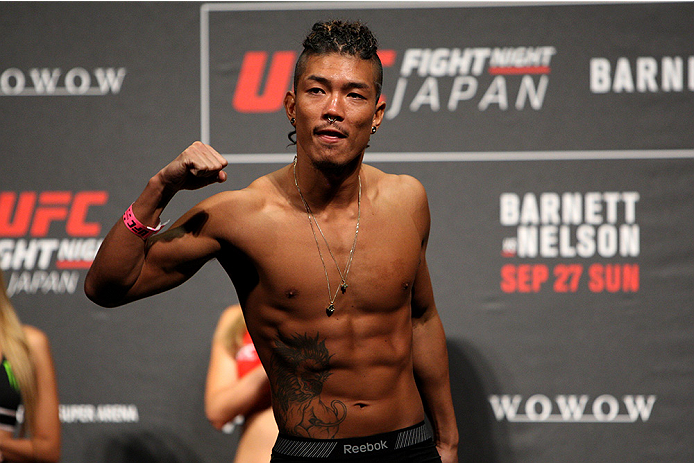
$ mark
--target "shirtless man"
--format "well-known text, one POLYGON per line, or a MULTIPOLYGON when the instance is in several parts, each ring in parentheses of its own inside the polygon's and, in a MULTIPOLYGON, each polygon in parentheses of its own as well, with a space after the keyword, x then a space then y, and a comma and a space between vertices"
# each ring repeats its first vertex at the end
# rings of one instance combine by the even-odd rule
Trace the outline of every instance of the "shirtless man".
POLYGON ((159 223, 160 214, 176 192, 227 180, 226 161, 211 147, 197 141, 153 177, 126 214, 107 235, 86 278, 85 291, 89 298, 102 306, 117 306, 173 288, 187 280, 208 260, 217 259, 231 278, 241 303, 248 328, 271 384, 273 409, 280 433, 273 452, 272 462, 337 461, 457 462, 458 433, 452 404, 444 330, 436 309, 425 255, 430 225, 428 203, 423 186, 411 176, 387 174, 361 162, 371 135, 380 128, 386 104, 379 101, 383 72, 372 33, 362 24, 333 21, 314 25, 295 69, 294 89, 285 96, 286 115, 296 131, 296 157, 293 163, 254 181, 244 190, 221 192, 199 203, 175 222, 168 231, 144 240, 140 237, 159 223), (423 423, 426 410, 432 422, 433 435, 423 423))

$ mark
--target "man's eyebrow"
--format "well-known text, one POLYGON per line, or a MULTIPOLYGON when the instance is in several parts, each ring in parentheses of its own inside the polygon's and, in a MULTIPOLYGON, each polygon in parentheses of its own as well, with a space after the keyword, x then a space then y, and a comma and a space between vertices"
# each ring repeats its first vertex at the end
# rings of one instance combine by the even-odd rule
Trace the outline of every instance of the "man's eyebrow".
MULTIPOLYGON (((349 82, 343 86, 346 88, 355 89, 368 89, 369 85, 364 82, 349 82)), ((310 75, 306 77, 307 80, 311 80, 324 85, 330 85, 330 80, 324 77, 316 75, 310 75)))

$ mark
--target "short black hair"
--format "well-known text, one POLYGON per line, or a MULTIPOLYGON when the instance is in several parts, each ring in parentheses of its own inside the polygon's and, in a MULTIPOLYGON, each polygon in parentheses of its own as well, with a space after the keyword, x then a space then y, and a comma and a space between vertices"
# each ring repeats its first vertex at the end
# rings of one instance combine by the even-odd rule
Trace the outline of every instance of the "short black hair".
POLYGON ((378 41, 368 27, 359 21, 327 20, 329 21, 315 23, 303 43, 303 50, 296 63, 294 73, 294 89, 296 89, 299 78, 305 70, 307 59, 312 56, 336 53, 359 57, 361 59, 371 61, 376 72, 375 80, 376 92, 376 102, 380 98, 382 86, 383 72, 382 64, 378 55, 378 41))

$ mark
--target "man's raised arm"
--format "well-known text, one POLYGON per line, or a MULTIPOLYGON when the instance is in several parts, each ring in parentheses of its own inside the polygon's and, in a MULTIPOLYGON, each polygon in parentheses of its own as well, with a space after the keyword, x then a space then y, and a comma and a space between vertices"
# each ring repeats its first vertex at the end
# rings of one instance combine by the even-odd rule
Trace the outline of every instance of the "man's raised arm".
POLYGON ((203 260, 214 252, 213 243, 197 240, 180 225, 193 220, 190 212, 177 221, 166 234, 153 238, 141 238, 159 225, 162 211, 177 192, 184 189, 192 190, 226 180, 227 176, 223 169, 228 162, 211 147, 200 142, 195 142, 170 163, 149 180, 144 190, 126 213, 124 220, 118 220, 103 241, 85 280, 85 294, 94 302, 105 307, 114 307, 173 287, 188 279, 197 268, 183 265, 187 262, 203 260), (189 271, 180 271, 185 267, 189 271))

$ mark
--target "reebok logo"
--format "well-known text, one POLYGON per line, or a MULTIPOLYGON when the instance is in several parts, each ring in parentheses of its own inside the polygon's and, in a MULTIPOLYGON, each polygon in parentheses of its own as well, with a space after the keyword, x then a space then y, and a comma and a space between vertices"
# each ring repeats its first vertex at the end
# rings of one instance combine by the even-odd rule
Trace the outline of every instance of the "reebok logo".
POLYGON ((384 449, 388 449, 387 444, 385 440, 381 440, 380 442, 374 444, 370 443, 363 444, 359 445, 353 445, 345 444, 343 450, 343 454, 350 454, 365 453, 382 450, 384 449))

